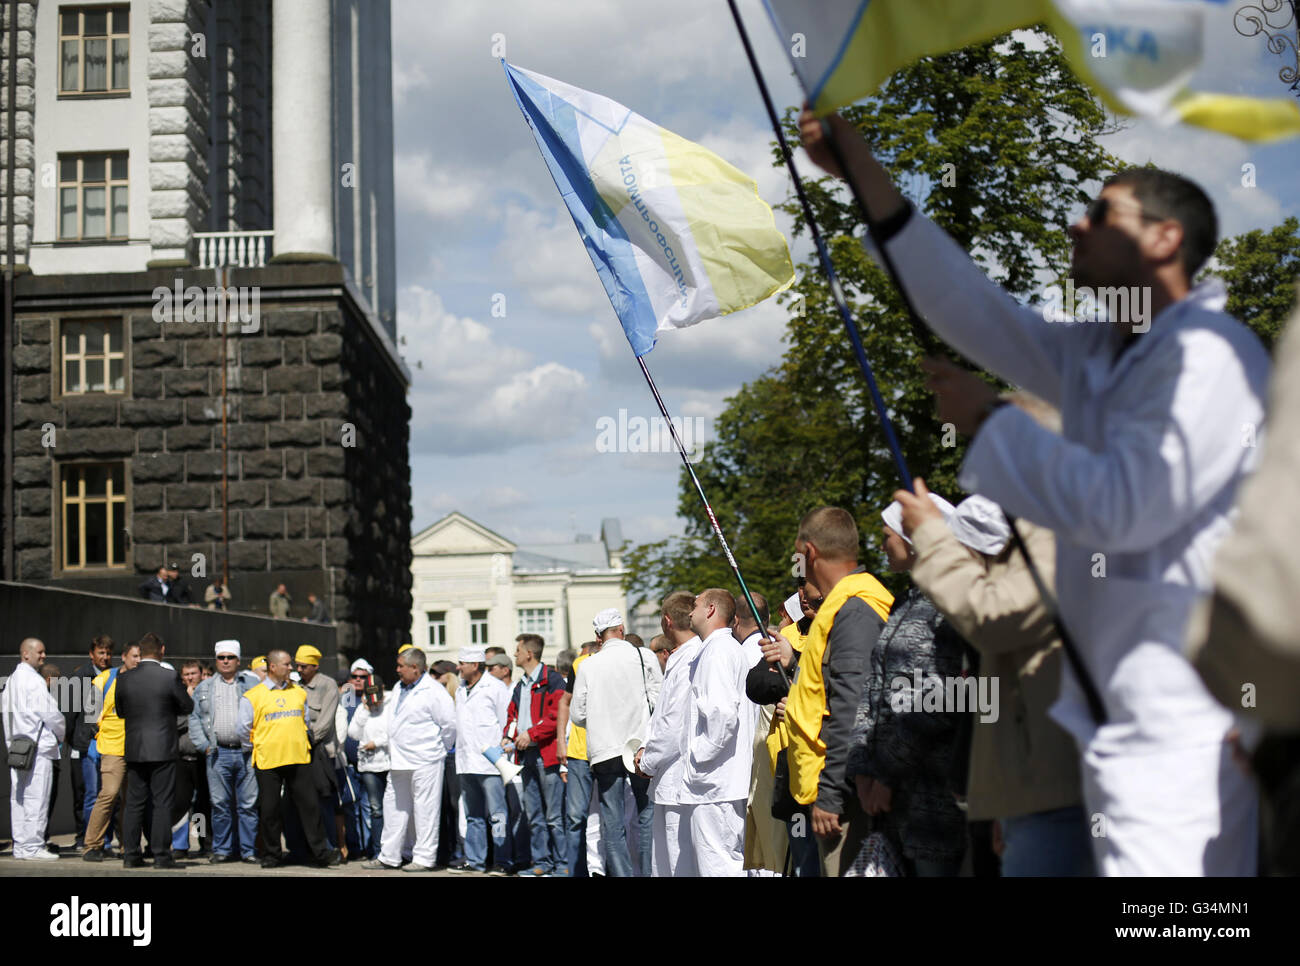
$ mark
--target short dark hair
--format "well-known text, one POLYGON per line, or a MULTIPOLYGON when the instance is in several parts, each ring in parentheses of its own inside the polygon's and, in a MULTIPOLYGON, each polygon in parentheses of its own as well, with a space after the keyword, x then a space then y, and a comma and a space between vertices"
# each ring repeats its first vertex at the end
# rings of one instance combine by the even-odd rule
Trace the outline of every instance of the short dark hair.
POLYGON ((644 641, 642 637, 634 633, 630 633, 625 636, 625 640, 637 647, 644 647, 644 641))
POLYGON ((800 523, 796 540, 798 544, 812 543, 823 557, 836 561, 857 561, 860 546, 858 529, 851 513, 841 508, 825 506, 813 510, 804 516, 800 523))
MULTIPOLYGON (((446 660, 440 660, 433 663, 430 669, 431 673, 438 677, 448 673, 456 673, 458 669, 457 663, 446 660)), ((481 671, 483 667, 482 662, 478 662, 481 671)))
POLYGON ((721 588, 710 588, 703 591, 698 595, 697 600, 703 599, 706 603, 715 605, 724 624, 730 625, 736 614, 736 600, 730 592, 721 588))
POLYGON ((161 657, 163 653, 164 643, 158 635, 152 632, 147 632, 140 638, 139 645, 142 657, 161 657))
POLYGON ((522 634, 516 637, 516 641, 524 646, 532 655, 534 659, 540 660, 544 647, 544 640, 541 636, 534 634, 522 634))
POLYGON ((202 663, 197 659, 188 659, 182 662, 181 667, 182 672, 192 667, 199 669, 202 673, 202 663))
POLYGON ((115 645, 111 637, 107 635, 98 635, 92 639, 89 650, 92 652, 100 647, 106 647, 111 655, 114 651, 115 645))
POLYGON ((664 598, 661 609, 663 614, 670 618, 674 627, 680 630, 689 630, 690 616, 694 606, 695 594, 685 591, 674 591, 664 598))
MULTIPOLYGON (((761 631, 766 627, 770 620, 769 604, 763 594, 751 590, 750 595, 757 610, 760 621, 757 628, 761 631)), ((736 598, 736 616, 738 623, 753 623, 753 613, 749 608, 742 595, 736 598)))
POLYGON ((1102 187, 1126 186, 1131 188, 1134 196, 1148 215, 1177 221, 1183 227, 1183 239, 1179 256, 1189 281, 1212 255, 1218 240, 1218 224, 1214 205, 1202 188, 1182 175, 1154 167, 1135 167, 1120 171, 1107 178, 1102 187))

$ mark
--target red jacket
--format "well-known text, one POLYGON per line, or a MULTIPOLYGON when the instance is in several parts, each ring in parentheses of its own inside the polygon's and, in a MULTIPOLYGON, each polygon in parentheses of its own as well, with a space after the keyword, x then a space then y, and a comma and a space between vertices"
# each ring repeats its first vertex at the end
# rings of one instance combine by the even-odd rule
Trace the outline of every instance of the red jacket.
MULTIPOLYGON (((532 724, 528 731, 531 742, 539 748, 545 767, 559 764, 557 753, 557 719, 559 702, 566 689, 566 682, 558 672, 542 664, 542 672, 530 689, 530 713, 532 724)), ((512 691, 504 736, 508 737, 518 718, 518 711, 524 679, 515 684, 512 691)))

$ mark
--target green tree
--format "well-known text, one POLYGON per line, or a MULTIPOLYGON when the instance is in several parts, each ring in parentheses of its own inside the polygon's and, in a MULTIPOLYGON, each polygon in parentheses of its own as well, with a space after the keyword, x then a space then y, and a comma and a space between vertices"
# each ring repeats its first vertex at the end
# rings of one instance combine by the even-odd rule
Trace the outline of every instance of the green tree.
POLYGON ((1293 216, 1267 232, 1259 229, 1219 241, 1211 264, 1199 276, 1218 275, 1228 284, 1229 296, 1226 311, 1250 326, 1271 351, 1296 302, 1296 283, 1300 276, 1300 220, 1293 216))
MULTIPOLYGON (((989 275, 1017 297, 1037 295, 1048 281, 1064 276, 1070 254, 1065 226, 1092 196, 1089 189, 1118 164, 1095 140, 1115 129, 1114 122, 1069 69, 1052 37, 1038 31, 1036 50, 1008 37, 919 62, 895 74, 874 97, 844 111, 914 203, 970 253, 989 275)), ((696 469, 750 587, 777 597, 790 593, 792 540, 802 515, 819 504, 841 505, 856 514, 869 555, 862 559, 881 574, 879 515, 900 483, 823 272, 813 259, 800 266, 801 281, 781 298, 791 312, 782 361, 730 399, 696 469)), ((864 225, 852 199, 837 181, 822 178, 805 182, 813 210, 825 237, 912 472, 923 476, 937 492, 955 495, 960 442, 938 425, 919 364, 922 354, 901 299, 882 270, 867 257, 859 241, 864 225)), ((631 599, 653 599, 672 589, 716 585, 737 589, 685 471, 680 480, 678 512, 688 523, 685 536, 638 547, 627 558, 631 599)), ((783 205, 796 219, 796 234, 808 230, 796 200, 783 205)), ((794 111, 785 115, 786 136, 797 143, 794 111)), ((774 144, 776 166, 784 163, 774 144)))

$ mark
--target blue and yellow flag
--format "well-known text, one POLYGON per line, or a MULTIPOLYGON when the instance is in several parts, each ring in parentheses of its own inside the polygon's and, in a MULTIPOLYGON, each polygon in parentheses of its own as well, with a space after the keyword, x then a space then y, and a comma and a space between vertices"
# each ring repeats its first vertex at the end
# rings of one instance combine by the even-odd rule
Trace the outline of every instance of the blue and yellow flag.
POLYGON ((871 94, 889 75, 918 59, 986 41, 1015 29, 1044 23, 1054 32, 1073 68, 1112 111, 1172 123, 1188 123, 1249 140, 1266 141, 1300 135, 1300 105, 1287 98, 1256 98, 1199 90, 1196 75, 1203 62, 1208 23, 1215 23, 1214 34, 1222 33, 1218 15, 1231 12, 1222 0, 863 0, 766 0, 768 11, 816 113, 822 116, 871 94))
POLYGON ((712 152, 678 136, 609 99, 503 62, 508 80, 637 357, 653 349, 658 332, 686 326, 751 306, 792 285, 794 272, 785 238, 777 228, 771 208, 758 196, 756 183, 712 152))

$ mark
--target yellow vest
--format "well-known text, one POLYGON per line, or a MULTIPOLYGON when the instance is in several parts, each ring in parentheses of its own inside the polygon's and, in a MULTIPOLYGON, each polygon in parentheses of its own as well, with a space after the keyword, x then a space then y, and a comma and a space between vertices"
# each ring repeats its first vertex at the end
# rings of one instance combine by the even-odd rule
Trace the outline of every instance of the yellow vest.
MULTIPOLYGON (((102 755, 124 756, 125 723, 123 719, 117 715, 115 708, 115 696, 118 677, 114 676, 113 682, 103 694, 102 709, 96 741, 97 750, 102 755)), ((102 692, 113 669, 109 669, 102 672, 93 679, 93 686, 102 692)), ((118 668, 119 676, 122 669, 118 668)))
POLYGON ((780 630, 781 635, 785 637, 795 651, 802 653, 804 637, 800 632, 797 623, 790 623, 780 630))
POLYGON ((253 707, 254 717, 251 733, 253 766, 265 770, 292 764, 304 764, 312 760, 305 721, 306 690, 292 683, 284 688, 272 690, 263 681, 244 694, 253 707))
POLYGON ((822 668, 828 638, 839 609, 852 597, 858 597, 868 604, 886 622, 894 598, 875 577, 866 573, 854 573, 843 577, 826 597, 804 639, 798 670, 787 700, 785 721, 775 724, 767 742, 773 768, 779 751, 787 748, 791 793, 800 804, 810 804, 816 800, 818 779, 825 762, 826 747, 820 736, 826 709, 826 694, 822 668))
MULTIPOLYGON (((572 725, 566 751, 566 757, 586 761, 588 756, 586 741, 586 733, 585 728, 572 725)), ((577 657, 573 664, 573 671, 575 675, 579 665, 592 655, 586 654, 577 657)))

